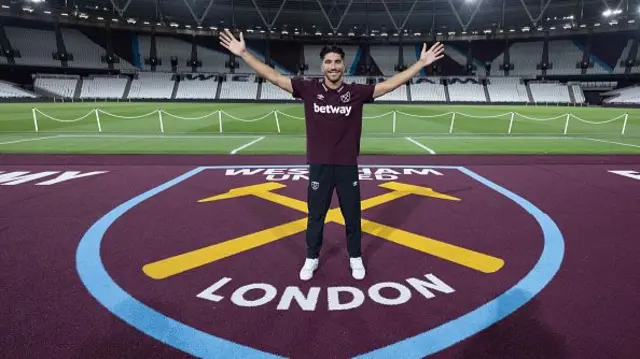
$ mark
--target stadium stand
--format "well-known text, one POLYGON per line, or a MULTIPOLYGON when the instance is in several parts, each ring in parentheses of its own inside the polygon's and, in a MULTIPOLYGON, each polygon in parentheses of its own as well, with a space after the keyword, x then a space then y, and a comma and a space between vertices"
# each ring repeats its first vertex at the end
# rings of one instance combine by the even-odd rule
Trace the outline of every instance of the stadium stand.
POLYGON ((585 101, 585 97, 582 89, 579 84, 574 84, 570 86, 570 87, 573 93, 574 99, 574 103, 584 103, 585 101))
POLYGON ((344 80, 346 83, 351 83, 366 84, 367 82, 367 77, 363 76, 346 76, 345 75, 344 80))
POLYGON ((414 79, 414 81, 411 85, 411 95, 412 101, 444 102, 448 101, 447 100, 446 88, 444 85, 439 83, 440 82, 438 78, 425 78, 421 79, 414 79), (421 80, 426 80, 423 82, 417 82, 421 80), (434 81, 432 83, 427 81, 434 81))
POLYGON ((407 89, 408 87, 407 85, 403 85, 390 92, 385 94, 375 100, 379 101, 408 101, 408 93, 407 89))
POLYGON ((175 99, 215 99, 217 96, 219 79, 218 75, 212 74, 185 74, 179 79, 175 96, 175 99))
POLYGON ((633 86, 631 87, 627 87, 603 93, 603 96, 610 97, 604 100, 605 103, 612 104, 640 104, 640 86, 633 86))
MULTIPOLYGON (((225 62, 228 61, 228 55, 202 46, 198 45, 196 49, 198 55, 198 59, 202 62, 202 66, 198 69, 203 72, 207 72, 222 73, 229 72, 229 69, 225 68, 225 62)), ((243 73, 255 73, 252 69, 245 64, 240 61, 236 70, 236 72, 243 73)))
POLYGON ((0 81, 0 98, 37 98, 38 96, 22 89, 18 87, 14 84, 3 82, 5 81, 0 81))
MULTIPOLYGON (((156 50, 156 56, 159 60, 159 64, 155 68, 156 71, 172 71, 171 58, 173 57, 177 58, 177 71, 189 71, 192 69, 186 64, 190 57, 192 45, 179 39, 166 36, 155 36, 156 50)), ((151 36, 142 35, 138 36, 139 52, 141 55, 141 66, 143 70, 152 70, 152 66, 145 61, 151 54, 151 36)))
POLYGON ((54 59, 53 54, 57 52, 56 40, 54 31, 26 28, 22 28, 10 26, 5 26, 5 32, 14 49, 18 50, 21 56, 15 58, 16 65, 41 66, 47 66, 60 67, 62 62, 54 59))
POLYGON ((454 77, 449 79, 449 84, 447 85, 447 89, 450 101, 455 102, 455 101, 462 102, 487 102, 488 100, 485 91, 484 86, 477 81, 479 80, 472 78, 464 78, 454 77))
POLYGON ((376 64, 384 76, 393 76, 396 72, 394 68, 398 61, 398 49, 397 47, 382 45, 371 45, 370 48, 370 54, 373 60, 376 64))
POLYGON ((258 83, 255 75, 245 76, 238 76, 228 75, 228 81, 222 82, 219 99, 257 99, 258 83))
POLYGON ((291 94, 268 82, 263 82, 261 88, 260 99, 269 100, 294 100, 291 94))
POLYGON ((34 83, 34 88, 52 94, 57 97, 66 98, 73 98, 75 93, 80 76, 74 75, 55 75, 37 74, 34 83))
POLYGON ((572 103, 569 93, 568 86, 563 84, 555 83, 534 83, 530 82, 529 87, 534 100, 534 102, 549 103, 572 103))
POLYGON ((487 90, 489 94, 489 100, 492 102, 529 102, 529 96, 527 93, 527 86, 519 83, 509 82, 503 82, 497 80, 495 84, 493 78, 490 84, 487 84, 487 90))
POLYGON ((130 80, 125 76, 104 76, 95 75, 83 78, 80 98, 87 99, 123 99, 127 83, 130 80))
POLYGON ((105 55, 106 51, 98 45, 94 43, 80 32, 74 29, 63 28, 61 31, 63 39, 67 52, 73 56, 73 59, 68 61, 69 67, 86 68, 102 68, 106 67, 106 63, 102 63, 101 57, 105 55))
MULTIPOLYGON (((261 79, 241 60, 238 67, 232 70, 224 64, 230 60, 229 54, 209 37, 200 35, 192 40, 185 35, 176 35, 118 32, 118 44, 109 45, 116 38, 113 31, 77 29, 68 24, 59 27, 15 24, 3 25, 7 41, 16 52, 15 66, 43 67, 29 83, 20 82, 20 86, 3 83, 1 98, 42 96, 56 98, 86 99, 233 100, 293 100, 291 95, 261 79), (107 46, 112 46, 128 59, 119 56, 108 75, 104 74, 110 67, 106 60, 107 46), (147 63, 151 53, 153 40, 160 63, 153 67, 147 63), (66 62, 56 58, 59 48, 72 55, 66 62), (189 62, 194 53, 201 64, 195 70, 189 62), (35 89, 36 95, 21 91, 20 87, 35 89), (112 37, 111 42, 99 37, 110 33, 112 37), (101 70, 92 75, 87 69, 101 70), (170 63, 172 58, 177 59, 177 66, 170 63)), ((469 102, 482 103, 586 103, 596 91, 607 91, 618 86, 617 81, 594 81, 592 77, 583 77, 588 81, 580 81, 581 74, 624 74, 627 70, 624 65, 630 54, 635 54, 637 45, 633 34, 615 33, 590 39, 586 36, 568 36, 561 39, 548 38, 548 60, 551 66, 546 72, 538 68, 543 58, 544 39, 520 39, 506 43, 502 41, 452 41, 445 49, 445 57, 437 67, 424 69, 411 83, 381 97, 377 101, 469 102), (515 68, 507 73, 499 69, 504 60, 504 45, 509 46, 510 61, 515 68), (585 70, 576 66, 588 49, 591 66, 585 70), (472 51, 473 69, 466 67, 468 51, 472 51), (555 81, 553 75, 572 76, 569 80, 555 81), (485 63, 490 65, 490 76, 485 78, 485 63), (602 50, 609 45, 610 51, 602 50)), ((360 83, 374 82, 398 73, 399 53, 397 44, 343 45, 345 52, 345 81, 360 83)), ((276 54, 275 68, 289 76, 295 76, 301 59, 309 68, 298 74, 321 76, 321 64, 319 53, 323 45, 274 40, 282 51, 276 54)), ((403 64, 412 64, 416 59, 421 44, 407 43, 402 46, 403 64)), ((609 96, 608 103, 635 103, 634 91, 609 96)), ((261 39, 252 39, 252 53, 264 60, 265 45, 261 39)), ((10 66, 11 57, 0 55, 0 66, 10 66)), ((630 68, 632 74, 640 72, 640 65, 630 68)))
POLYGON ((130 99, 168 99, 172 98, 173 89, 175 85, 175 81, 172 79, 173 73, 146 72, 141 72, 137 74, 136 78, 131 81, 131 85, 128 97, 130 99))
MULTIPOLYGON (((537 69, 537 64, 541 63, 542 57, 543 43, 539 41, 535 41, 531 42, 515 42, 509 47, 510 55, 510 62, 514 65, 514 69, 509 72, 509 76, 521 76, 540 75, 541 71, 537 69)), ((497 57, 495 58, 491 65, 493 69, 499 69, 501 64, 504 62, 504 53, 502 53, 497 57)), ((492 71, 493 75, 501 75, 492 71)))
POLYGON ((576 64, 582 60, 582 52, 571 40, 555 40, 548 43, 549 49, 549 62, 552 66, 552 68, 546 70, 547 75, 557 75, 562 74, 567 75, 572 74, 576 75, 581 73, 582 68, 577 68, 576 64))

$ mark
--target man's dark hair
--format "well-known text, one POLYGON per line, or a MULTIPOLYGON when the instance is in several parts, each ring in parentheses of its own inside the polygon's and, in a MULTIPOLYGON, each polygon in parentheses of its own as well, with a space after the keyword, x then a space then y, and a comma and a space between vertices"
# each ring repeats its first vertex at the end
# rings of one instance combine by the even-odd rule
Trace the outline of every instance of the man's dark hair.
POLYGON ((325 55, 329 53, 336 53, 340 55, 343 60, 345 56, 345 54, 342 48, 338 46, 334 45, 325 45, 322 49, 320 53, 320 58, 324 60, 325 55))

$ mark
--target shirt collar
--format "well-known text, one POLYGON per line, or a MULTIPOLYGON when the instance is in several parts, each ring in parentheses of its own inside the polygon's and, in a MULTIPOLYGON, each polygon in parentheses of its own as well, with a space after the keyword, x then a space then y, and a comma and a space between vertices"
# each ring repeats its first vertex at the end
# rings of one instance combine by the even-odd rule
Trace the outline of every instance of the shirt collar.
MULTIPOLYGON (((321 79, 320 82, 325 92, 328 92, 330 90, 324 83, 324 79, 321 79)), ((338 93, 340 93, 343 89, 345 85, 344 86, 344 82, 336 91, 338 93)))

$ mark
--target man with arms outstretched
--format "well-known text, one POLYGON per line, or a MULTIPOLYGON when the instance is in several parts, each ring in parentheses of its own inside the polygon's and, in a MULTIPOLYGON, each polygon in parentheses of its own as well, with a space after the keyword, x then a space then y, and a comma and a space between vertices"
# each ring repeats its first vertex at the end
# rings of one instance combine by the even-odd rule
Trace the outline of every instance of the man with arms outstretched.
POLYGON ((308 218, 306 236, 307 250, 306 259, 300 273, 300 280, 310 280, 318 266, 318 259, 322 243, 325 218, 335 189, 337 193, 341 211, 345 220, 347 247, 352 275, 356 279, 364 279, 365 271, 361 256, 361 208, 359 179, 357 159, 359 154, 362 125, 362 113, 363 105, 405 84, 423 68, 443 57, 444 47, 439 42, 427 51, 425 44, 418 60, 410 67, 383 82, 374 85, 342 83, 345 67, 343 50, 336 46, 325 46, 320 53, 324 78, 320 80, 308 80, 284 76, 255 57, 247 50, 242 32, 237 40, 228 29, 220 34, 220 44, 234 54, 241 58, 259 75, 263 78, 304 101, 307 141, 307 162, 309 166, 309 184, 307 192, 308 218))

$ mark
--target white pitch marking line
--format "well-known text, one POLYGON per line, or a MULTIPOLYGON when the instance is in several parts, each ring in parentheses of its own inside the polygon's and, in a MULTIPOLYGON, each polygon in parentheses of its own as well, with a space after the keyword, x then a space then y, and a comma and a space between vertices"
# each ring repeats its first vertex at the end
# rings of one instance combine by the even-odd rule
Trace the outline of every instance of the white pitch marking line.
POLYGON ((410 137, 406 137, 407 140, 415 144, 423 149, 427 151, 431 154, 434 154, 435 156, 436 152, 435 151, 419 142, 414 140, 410 137))
POLYGON ((640 145, 631 144, 618 142, 605 140, 590 138, 586 138, 586 137, 582 139, 584 139, 592 141, 607 143, 620 145, 625 146, 633 147, 636 148, 640 148, 640 145))
POLYGON ((226 139, 224 138, 233 139, 246 139, 255 138, 255 136, 248 135, 244 136, 236 135, 182 135, 160 134, 139 135, 125 134, 64 134, 57 137, 70 138, 105 138, 125 139, 129 138, 136 139, 226 139))
POLYGON ((264 136, 262 136, 246 144, 231 151, 230 154, 235 154, 239 151, 244 149, 262 140, 266 137, 264 136))
POLYGON ((12 141, 0 142, 0 145, 13 144, 18 143, 35 141, 51 139, 59 138, 61 136, 57 135, 54 135, 56 136, 47 136, 41 137, 29 138, 17 140, 12 141))

